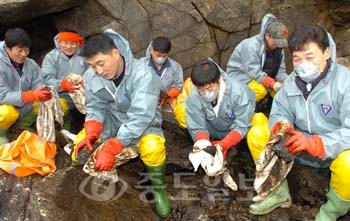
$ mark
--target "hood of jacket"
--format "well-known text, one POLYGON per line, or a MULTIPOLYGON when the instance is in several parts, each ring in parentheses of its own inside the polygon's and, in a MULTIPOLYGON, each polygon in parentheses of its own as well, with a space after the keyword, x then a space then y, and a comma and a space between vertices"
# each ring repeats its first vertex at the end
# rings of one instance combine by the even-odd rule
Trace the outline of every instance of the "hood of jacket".
POLYGON ((107 30, 103 32, 108 35, 111 38, 118 49, 121 55, 124 57, 126 65, 126 74, 130 72, 134 58, 131 48, 128 41, 122 36, 118 33, 111 29, 107 29, 107 30))

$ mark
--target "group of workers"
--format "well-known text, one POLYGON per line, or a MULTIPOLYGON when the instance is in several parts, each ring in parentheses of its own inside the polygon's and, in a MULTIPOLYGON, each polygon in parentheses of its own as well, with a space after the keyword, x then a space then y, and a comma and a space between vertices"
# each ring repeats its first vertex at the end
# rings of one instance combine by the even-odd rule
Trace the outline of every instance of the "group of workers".
MULTIPOLYGON (((108 170, 113 167, 115 156, 119 154, 124 147, 132 147, 137 150, 151 181, 154 197, 154 209, 159 216, 164 217, 171 215, 171 204, 163 184, 165 173, 166 152, 165 139, 162 129, 161 109, 173 112, 181 127, 187 129, 194 142, 194 147, 202 149, 212 145, 220 145, 225 160, 228 152, 245 138, 252 125, 251 121, 254 113, 260 112, 262 99, 268 101, 269 127, 272 133, 277 130, 282 122, 287 121, 291 127, 285 132, 291 137, 284 144, 290 153, 297 154, 298 162, 316 168, 331 168, 330 188, 326 196, 328 200, 320 209, 315 220, 335 220, 349 211, 350 207, 350 156, 350 88, 350 72, 348 68, 337 63, 335 45, 331 35, 319 25, 305 25, 297 27, 290 35, 286 26, 280 22, 271 14, 266 14, 262 20, 260 33, 242 41, 236 46, 228 61, 226 72, 210 58, 199 62, 192 68, 191 77, 184 82, 182 66, 169 57, 172 42, 166 37, 157 37, 151 41, 144 57, 139 59, 135 58, 128 41, 118 33, 110 29, 82 38, 76 31, 63 31, 58 33, 54 40, 56 47, 46 55, 40 68, 36 62, 28 57, 31 41, 27 33, 21 28, 8 29, 0 46, 0 145, 9 142, 7 136, 9 128, 16 123, 20 129, 30 130, 37 117, 36 103, 51 99, 51 93, 44 88, 48 85, 53 86, 57 89, 64 112, 64 127, 69 129, 73 112, 75 107, 69 95, 80 86, 84 87, 86 102, 86 113, 83 126, 84 136, 77 143, 75 150, 76 156, 84 147, 93 152, 93 143, 101 138, 105 145, 96 155, 95 170, 108 170), (293 71, 287 75, 283 48, 288 47, 292 55, 293 71), (79 83, 73 83, 66 78, 69 73, 81 74, 84 80, 79 83)), ((249 208, 250 213, 257 215, 267 214, 279 207, 290 207, 292 202, 289 193, 287 181, 284 182, 264 200, 252 204, 249 208)), ((263 149, 248 145, 255 162, 263 149)))

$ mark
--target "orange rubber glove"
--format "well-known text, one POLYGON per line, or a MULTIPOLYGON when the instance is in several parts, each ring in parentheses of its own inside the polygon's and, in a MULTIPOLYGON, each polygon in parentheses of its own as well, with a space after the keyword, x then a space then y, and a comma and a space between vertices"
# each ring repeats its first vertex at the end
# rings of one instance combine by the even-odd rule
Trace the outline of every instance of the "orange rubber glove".
POLYGON ((61 80, 60 85, 60 86, 62 90, 63 91, 67 91, 71 93, 72 93, 77 89, 78 85, 74 83, 64 79, 65 80, 61 80))
POLYGON ((173 98, 177 97, 180 93, 181 92, 178 88, 174 87, 172 88, 171 88, 167 91, 167 95, 171 98, 173 98))
POLYGON ((301 132, 294 130, 286 130, 286 134, 290 135, 291 137, 285 142, 284 146, 289 148, 288 151, 289 152, 294 154, 299 152, 304 151, 311 155, 312 156, 320 158, 324 158, 325 152, 322 139, 317 135, 314 135, 310 137, 308 137, 301 132))
POLYGON ((84 127, 86 132, 86 134, 85 138, 78 143, 76 149, 76 156, 78 156, 79 152, 85 147, 91 152, 93 151, 93 147, 92 145, 98 138, 103 129, 103 124, 100 122, 96 120, 89 120, 84 123, 84 127))
POLYGON ((226 158, 226 156, 229 149, 236 145, 240 142, 242 138, 240 133, 238 131, 234 130, 232 130, 222 139, 219 141, 214 143, 218 143, 223 149, 223 154, 225 160, 226 158))
POLYGON ((274 79, 268 76, 266 76, 263 80, 262 84, 267 88, 273 89, 275 84, 276 83, 274 79))
POLYGON ((96 154, 96 158, 95 169, 100 170, 108 170, 113 167, 115 159, 115 156, 120 153, 121 153, 123 146, 123 144, 116 138, 111 138, 106 141, 101 151, 96 154))
POLYGON ((45 101, 50 100, 52 96, 51 92, 43 87, 32 90, 30 90, 22 92, 22 100, 24 103, 28 103, 36 101, 45 101))

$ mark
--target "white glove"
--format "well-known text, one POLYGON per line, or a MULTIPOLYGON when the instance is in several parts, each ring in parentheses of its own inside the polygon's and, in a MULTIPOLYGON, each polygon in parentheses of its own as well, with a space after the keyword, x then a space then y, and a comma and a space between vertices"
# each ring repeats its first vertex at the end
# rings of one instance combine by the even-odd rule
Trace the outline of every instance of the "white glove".
POLYGON ((273 85, 273 89, 276 93, 282 86, 282 83, 280 82, 275 82, 274 87, 273 85))
POLYGON ((208 147, 209 146, 213 145, 212 144, 209 140, 203 139, 199 139, 201 140, 196 141, 193 146, 194 149, 198 149, 197 148, 201 150, 208 147))
POLYGON ((210 141, 205 139, 200 139, 194 143, 192 151, 189 155, 189 159, 192 164, 194 168, 194 171, 198 171, 197 170, 203 159, 204 158, 212 158, 212 156, 208 153, 202 150, 208 146, 210 146, 212 145, 210 141))

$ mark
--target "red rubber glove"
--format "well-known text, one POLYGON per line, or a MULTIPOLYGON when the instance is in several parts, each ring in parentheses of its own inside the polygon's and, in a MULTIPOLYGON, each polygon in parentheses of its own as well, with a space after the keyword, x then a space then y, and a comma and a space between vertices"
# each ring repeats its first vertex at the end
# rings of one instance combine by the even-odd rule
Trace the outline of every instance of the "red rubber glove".
POLYGON ((72 93, 77 89, 78 85, 67 80, 61 80, 60 85, 60 86, 62 90, 63 91, 67 91, 71 93, 72 93))
POLYGON ((289 152, 294 154, 299 152, 304 151, 311 155, 312 156, 320 158, 324 158, 325 152, 322 139, 317 135, 314 135, 310 137, 308 137, 301 132, 294 130, 287 130, 286 133, 287 134, 291 136, 285 143, 284 146, 289 148, 288 151, 289 152))
POLYGON ((76 147, 76 156, 78 156, 79 152, 85 147, 91 152, 93 151, 93 147, 92 145, 98 138, 103 129, 103 125, 101 122, 94 120, 89 120, 84 123, 84 127, 86 132, 86 134, 85 138, 78 143, 76 147))
POLYGON ((43 87, 32 90, 30 90, 22 92, 22 100, 24 103, 28 103, 36 101, 45 101, 50 100, 52 96, 51 92, 43 87))
POLYGON ((276 83, 274 79, 268 76, 266 76, 263 80, 262 84, 267 88, 273 89, 275 84, 276 83))
POLYGON ((109 139, 105 142, 103 147, 101 151, 96 154, 96 158, 95 169, 100 170, 108 170, 113 167, 115 159, 115 156, 120 153, 121 153, 123 146, 123 144, 116 138, 113 138, 109 139))
POLYGON ((174 87, 172 88, 171 88, 167 91, 167 95, 171 98, 173 98, 177 97, 180 93, 181 92, 178 88, 174 87))
POLYGON ((198 132, 195 136, 195 141, 197 141, 203 139, 210 141, 208 140, 210 140, 209 135, 207 132, 201 131, 202 132, 198 132))
POLYGON ((236 145, 240 142, 242 138, 241 134, 237 131, 235 130, 233 130, 229 132, 224 138, 217 142, 223 149, 223 154, 225 160, 226 158, 226 156, 229 149, 236 145))

